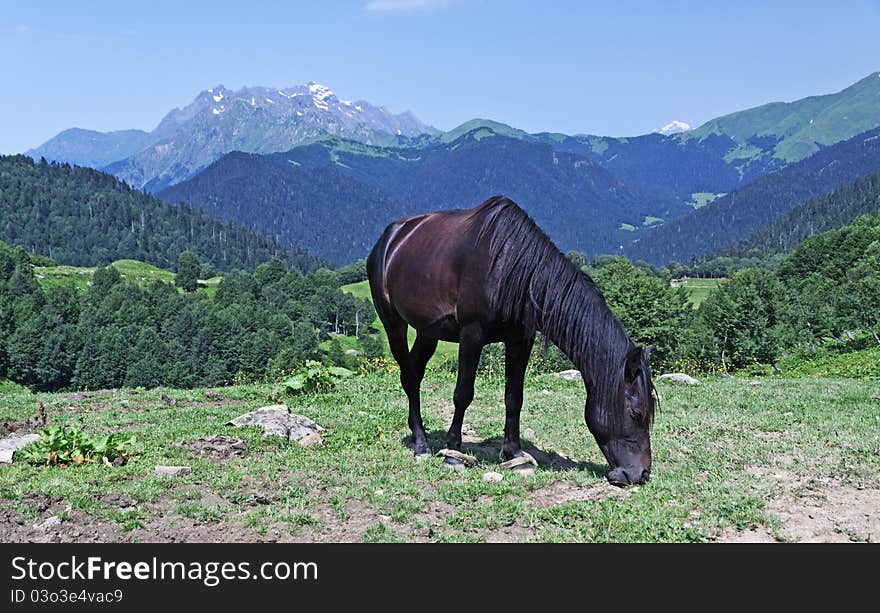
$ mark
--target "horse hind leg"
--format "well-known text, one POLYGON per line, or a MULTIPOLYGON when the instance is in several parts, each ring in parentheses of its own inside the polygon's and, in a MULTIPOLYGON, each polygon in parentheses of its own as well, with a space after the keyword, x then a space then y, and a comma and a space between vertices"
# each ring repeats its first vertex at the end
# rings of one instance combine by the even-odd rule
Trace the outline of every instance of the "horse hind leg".
POLYGON ((426 366, 436 349, 437 340, 418 335, 410 351, 407 347, 407 324, 401 320, 386 329, 392 353, 401 368, 401 383, 408 399, 409 407, 409 417, 408 421, 413 437, 413 450, 416 458, 422 458, 430 455, 420 409, 420 385, 423 378, 426 366))

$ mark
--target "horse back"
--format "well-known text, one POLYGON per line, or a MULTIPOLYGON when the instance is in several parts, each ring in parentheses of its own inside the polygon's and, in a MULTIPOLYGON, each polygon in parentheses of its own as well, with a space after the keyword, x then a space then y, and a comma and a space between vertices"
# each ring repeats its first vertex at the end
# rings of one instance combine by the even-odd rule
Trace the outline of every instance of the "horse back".
POLYGON ((459 327, 477 313, 485 313, 487 306, 485 293, 486 253, 480 258, 479 231, 469 211, 441 211, 398 220, 387 227, 369 255, 367 261, 367 270, 374 302, 382 320, 398 315, 418 330, 431 333, 444 340, 456 340, 459 327))

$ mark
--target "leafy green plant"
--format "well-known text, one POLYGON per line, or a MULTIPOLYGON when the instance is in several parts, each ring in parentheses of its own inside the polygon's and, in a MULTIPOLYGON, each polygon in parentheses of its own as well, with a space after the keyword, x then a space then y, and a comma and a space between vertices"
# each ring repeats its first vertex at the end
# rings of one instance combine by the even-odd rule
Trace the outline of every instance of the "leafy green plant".
POLYGON ((273 389, 271 394, 272 400, 278 401, 285 398, 301 394, 316 394, 332 390, 335 386, 337 380, 351 376, 353 371, 340 367, 328 367, 318 362, 309 360, 291 376, 278 383, 273 389))
POLYGON ((65 427, 52 424, 40 432, 41 438, 16 452, 16 459, 34 464, 57 465, 78 465, 86 463, 102 462, 106 464, 124 463, 133 455, 132 448, 135 442, 135 436, 124 433, 113 433, 102 436, 93 436, 74 427, 65 427))

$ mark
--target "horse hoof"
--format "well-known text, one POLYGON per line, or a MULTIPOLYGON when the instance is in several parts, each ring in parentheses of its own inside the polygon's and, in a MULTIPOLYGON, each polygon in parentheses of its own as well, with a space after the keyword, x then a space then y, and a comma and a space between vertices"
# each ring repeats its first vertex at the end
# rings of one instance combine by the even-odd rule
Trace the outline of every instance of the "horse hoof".
POLYGON ((523 475, 534 475, 535 471, 534 467, 530 464, 522 464, 524 465, 517 466, 510 469, 512 472, 523 475))
POLYGON ((447 468, 456 472, 462 472, 466 469, 466 465, 462 461, 452 457, 446 456, 443 462, 443 466, 447 468))
POLYGON ((535 472, 536 461, 528 452, 521 452, 521 455, 515 457, 500 464, 501 467, 508 469, 519 474, 528 475, 533 475, 535 472))

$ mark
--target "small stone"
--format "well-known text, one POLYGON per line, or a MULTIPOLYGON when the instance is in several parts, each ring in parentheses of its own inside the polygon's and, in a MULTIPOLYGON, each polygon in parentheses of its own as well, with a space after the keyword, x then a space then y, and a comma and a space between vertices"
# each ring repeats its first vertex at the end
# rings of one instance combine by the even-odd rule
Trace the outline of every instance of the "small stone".
POLYGON ((51 528, 59 525, 62 523, 62 519, 57 516, 50 516, 40 523, 33 526, 36 529, 47 530, 51 528))
POLYGON ((192 473, 192 468, 188 466, 169 466, 157 465, 155 468, 155 475, 159 476, 161 475, 170 476, 174 476, 192 473))
POLYGON ((688 385, 700 385, 700 382, 696 379, 684 373, 668 373, 658 376, 658 381, 668 381, 676 383, 682 383, 688 385))
POLYGON ((320 432, 313 432, 315 433, 308 434, 304 436, 298 440, 298 444, 302 447, 317 446, 322 446, 324 441, 323 442, 323 437, 320 432))
POLYGON ((570 369, 554 373, 554 375, 569 381, 575 381, 582 378, 581 374, 578 370, 570 369))
POLYGON ((499 482, 503 480, 503 475, 500 473, 491 471, 483 474, 482 479, 486 482, 499 482))
POLYGON ((380 513, 379 518, 382 523, 387 523, 391 521, 391 516, 385 515, 381 515, 380 513))
POLYGON ((535 436, 535 432, 532 428, 528 428, 523 432, 523 436, 528 439, 533 439, 535 436))
POLYGON ((14 450, 12 449, 0 449, 0 464, 13 464, 13 459, 14 450))
POLYGON ((351 356, 355 356, 359 355, 358 351, 354 349, 349 349, 344 352, 346 356, 347 355, 351 356))
POLYGON ((763 384, 760 381, 756 380, 751 380, 749 383, 749 385, 754 386, 759 386, 763 384))
POLYGON ((384 495, 385 492, 384 489, 377 489, 373 492, 376 496, 380 496, 384 495))
POLYGON ((552 392, 546 389, 543 389, 542 392, 543 395, 552 395, 552 392))

